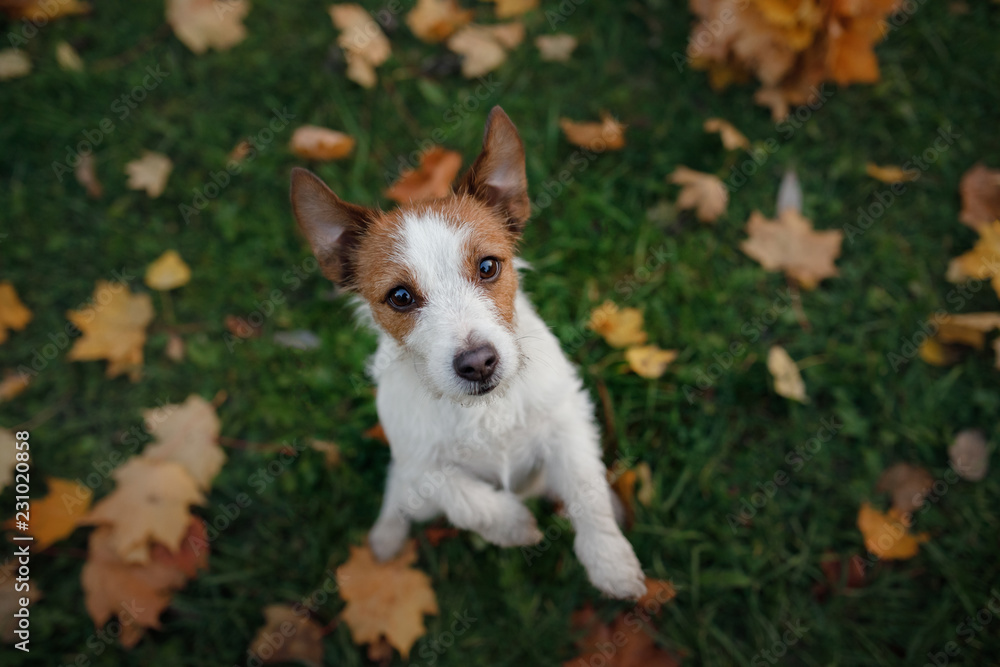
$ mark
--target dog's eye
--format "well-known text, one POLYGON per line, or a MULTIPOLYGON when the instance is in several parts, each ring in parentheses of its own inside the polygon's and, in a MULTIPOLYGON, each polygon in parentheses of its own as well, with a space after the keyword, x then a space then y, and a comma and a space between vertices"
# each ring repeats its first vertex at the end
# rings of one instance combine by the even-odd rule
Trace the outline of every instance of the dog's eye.
POLYGON ((492 280, 498 276, 500 269, 500 262, 497 258, 489 257, 480 261, 479 266, 479 277, 483 280, 492 280))
POLYGON ((406 310, 416 302, 408 289, 399 285, 388 292, 386 300, 392 307, 398 310, 406 310))

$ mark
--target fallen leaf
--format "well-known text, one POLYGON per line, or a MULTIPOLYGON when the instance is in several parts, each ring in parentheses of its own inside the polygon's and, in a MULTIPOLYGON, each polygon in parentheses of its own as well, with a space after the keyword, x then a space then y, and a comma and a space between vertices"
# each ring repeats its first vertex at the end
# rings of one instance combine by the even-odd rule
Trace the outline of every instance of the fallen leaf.
POLYGON ((525 13, 538 7, 539 0, 486 0, 495 3, 495 11, 497 18, 501 19, 519 15, 525 13))
POLYGON ((884 183, 893 184, 914 181, 920 178, 920 171, 915 169, 904 170, 900 167, 896 166, 879 166, 870 162, 866 164, 866 174, 871 177, 884 183))
POLYGON ((360 547, 350 546, 350 559, 335 571, 340 594, 347 604, 340 617, 348 626, 355 644, 376 642, 383 636, 406 660, 414 642, 427 632, 422 619, 424 614, 435 615, 439 613, 436 597, 426 574, 410 567, 417 557, 415 541, 410 540, 395 559, 378 564, 367 545, 360 547))
POLYGON ((0 81, 8 80, 25 76, 31 72, 32 67, 31 62, 27 54, 23 50, 12 48, 0 50, 0 81))
POLYGON ((134 382, 141 377, 146 330, 154 314, 149 294, 132 294, 126 284, 109 282, 101 280, 96 285, 92 304, 84 310, 67 312, 67 318, 84 334, 74 342, 66 358, 71 361, 108 360, 107 377, 113 377, 126 372, 134 382))
POLYGON ((171 461, 181 465, 202 490, 207 491, 226 460, 226 455, 218 443, 220 424, 213 405, 199 396, 191 394, 183 404, 171 404, 144 411, 145 429, 156 440, 144 449, 143 458, 152 461, 171 461))
POLYGON ((726 186, 717 176, 692 170, 684 166, 678 166, 668 178, 669 182, 683 186, 678 196, 677 205, 679 209, 695 209, 696 216, 700 222, 713 222, 726 211, 729 200, 729 195, 726 186))
POLYGON ((911 534, 908 529, 910 524, 899 511, 892 507, 888 513, 881 513, 866 502, 862 504, 857 519, 857 526, 864 538, 866 549, 882 560, 905 560, 913 557, 918 553, 920 543, 928 541, 929 537, 925 533, 911 534))
POLYGON ((71 45, 64 41, 60 41, 56 46, 56 59, 59 66, 64 70, 80 72, 84 71, 84 64, 78 53, 71 45))
POLYGON ((455 0, 418 0, 415 7, 406 15, 406 22, 415 36, 425 42, 432 43, 442 42, 456 30, 469 23, 472 19, 474 12, 460 7, 455 0))
POLYGON ((30 374, 16 371, 7 371, 0 383, 0 403, 9 401, 19 395, 30 385, 32 377, 30 374))
POLYGON ((227 156, 227 160, 232 161, 237 163, 241 162, 250 155, 254 148, 253 144, 247 139, 243 139, 237 143, 227 156))
POLYGON ((341 159, 347 157, 354 149, 355 139, 344 133, 313 125, 306 125, 298 128, 294 131, 290 143, 290 150, 299 157, 306 159, 324 161, 341 159))
POLYGON ((629 529, 633 525, 635 509, 635 487, 637 480, 637 475, 635 471, 631 469, 626 470, 615 476, 613 471, 609 469, 607 473, 611 488, 620 500, 625 514, 624 521, 624 526, 629 529))
POLYGON ((951 260, 946 275, 947 280, 954 283, 959 283, 974 279, 982 280, 991 279, 991 285, 996 293, 1000 297, 1000 220, 996 220, 991 223, 979 225, 976 229, 980 236, 972 250, 951 260))
POLYGON ((568 34, 555 34, 553 35, 543 35, 536 37, 535 42, 536 46, 539 50, 541 60, 549 62, 568 62, 571 58, 573 52, 577 46, 578 41, 575 36, 568 34))
POLYGON ((14 480, 14 469, 17 463, 16 456, 17 452, 15 434, 11 431, 0 427, 0 493, 14 480))
POLYGON ((175 334, 169 334, 165 350, 165 354, 167 358, 174 362, 180 362, 184 359, 186 350, 184 341, 181 337, 175 334))
POLYGON ((12 283, 8 281, 1 281, 0 286, 0 343, 5 342, 9 335, 7 330, 23 330, 31 320, 33 316, 31 311, 21 302, 12 283))
POLYGON ((21 599, 26 597, 29 601, 29 615, 35 608, 35 603, 42 599, 43 595, 37 579, 30 582, 28 590, 19 592, 15 587, 18 576, 17 572, 19 565, 18 560, 11 557, 4 565, 0 566, 0 640, 8 644, 13 644, 18 638, 14 633, 18 629, 19 621, 13 614, 22 608, 21 599))
POLYGON ((333 24, 341 31, 336 43, 344 50, 348 65, 347 77, 366 88, 373 88, 377 81, 375 68, 385 62, 391 54, 391 45, 380 26, 364 8, 356 4, 336 4, 328 7, 333 24))
POLYGON ((519 21, 515 21, 506 23, 491 25, 486 27, 497 41, 503 46, 508 49, 514 49, 522 43, 526 34, 526 30, 524 24, 519 21))
POLYGON ((948 451, 951 466, 962 479, 975 482, 984 479, 989 467, 989 451, 984 433, 978 429, 965 429, 957 434, 955 439, 948 451))
POLYGON ((1000 170, 989 169, 980 162, 968 170, 962 177, 959 188, 962 202, 962 210, 959 218, 961 222, 975 229, 981 226, 990 224, 1000 219, 1000 170))
POLYGON ((641 621, 643 605, 636 605, 635 611, 619 613, 610 625, 602 623, 589 604, 572 614, 571 626, 577 630, 585 630, 586 634, 577 641, 577 647, 580 652, 576 657, 563 663, 563 667, 579 667, 583 665, 600 665, 604 667, 679 667, 681 663, 676 655, 658 647, 641 621))
POLYGON ((656 379, 663 375, 669 364, 677 358, 678 354, 677 350, 662 350, 654 345, 629 347, 625 352, 625 358, 631 370, 642 377, 649 379, 656 379))
POLYGON ((177 570, 189 578, 195 577, 200 570, 207 569, 209 565, 210 542, 205 521, 200 518, 192 516, 186 533, 182 540, 180 549, 172 551, 163 545, 158 543, 153 544, 150 551, 152 562, 167 566, 177 570))
POLYGON ((167 181, 174 165, 168 156, 160 153, 145 150, 142 157, 126 164, 125 172, 129 177, 127 185, 130 189, 146 191, 149 197, 156 198, 160 196, 165 189, 167 181))
POLYGON ((80 185, 84 186, 89 197, 96 199, 100 198, 103 194, 103 186, 96 174, 95 163, 92 152, 80 156, 78 163, 74 170, 74 174, 77 181, 80 185))
POLYGON ((804 383, 797 365, 784 348, 777 346, 772 346, 768 351, 767 367, 774 379, 774 386, 775 392, 782 396, 804 403, 808 402, 804 383))
POLYGON ((228 50, 245 39, 247 33, 243 20, 249 11, 250 6, 247 0, 166 0, 166 20, 171 26, 177 38, 196 54, 202 54, 210 48, 220 51, 228 50))
POLYGON ((325 466, 329 469, 338 466, 341 460, 341 455, 339 447, 336 443, 310 439, 309 444, 310 448, 323 454, 325 466))
POLYGON ((941 343, 961 344, 980 350, 985 346, 985 334, 1000 327, 1000 313, 980 312, 982 313, 950 314, 940 322, 938 329, 934 337, 941 343))
POLYGON ((606 301, 592 312, 588 323, 588 327, 601 335, 610 346, 617 348, 623 348, 645 344, 647 340, 647 334, 643 329, 643 317, 642 312, 635 308, 629 307, 621 309, 611 301, 606 301))
POLYGON ((928 471, 921 467, 901 462, 888 467, 881 475, 876 485, 876 492, 892 494, 892 508, 902 515, 910 514, 923 505, 924 498, 931 490, 934 480, 928 471))
POLYGON ((747 137, 741 133, 738 129, 729 122, 720 118, 709 118, 703 122, 703 128, 705 132, 714 133, 719 133, 723 146, 728 150, 749 149, 751 145, 747 137))
MULTIPOLYGON (((654 601, 662 605, 666 602, 676 597, 676 591, 671 581, 661 580, 648 577, 645 580, 647 589, 645 594, 637 601, 637 606, 645 607, 654 601)), ((650 611, 649 613, 657 613, 650 611)))
MULTIPOLYGON (((47 477, 48 495, 29 501, 29 534, 35 539, 31 548, 41 551, 70 535, 90 507, 92 492, 90 488, 79 484, 73 481, 47 477)), ((16 518, 7 521, 3 526, 8 529, 15 529, 16 518)))
POLYGON ((833 261, 840 255, 843 232, 839 230, 814 231, 811 221, 792 209, 787 208, 780 212, 778 219, 773 221, 766 219, 758 210, 752 213, 747 223, 748 239, 739 244, 743 252, 760 263, 768 271, 783 271, 806 289, 814 289, 822 279, 840 275, 833 261))
POLYGON ((149 460, 144 457, 133 457, 111 473, 117 484, 116 488, 99 502, 80 523, 96 525, 109 525, 110 531, 108 538, 119 558, 126 563, 148 563, 150 558, 150 540, 156 540, 175 553, 179 549, 190 522, 189 505, 205 503, 195 481, 183 466, 175 462, 149 460))
POLYGON ((401 172, 399 179, 385 192, 385 196, 399 203, 408 203, 440 198, 449 195, 452 191, 452 184, 461 167, 462 158, 460 153, 433 146, 421 155, 419 167, 401 172))
POLYGON ((382 441, 381 442, 386 445, 390 444, 381 423, 377 423, 365 431, 361 434, 366 438, 382 441))
POLYGON ((60 0, 56 3, 45 0, 0 0, 0 10, 7 14, 11 19, 26 19, 33 22, 43 21, 47 22, 64 16, 85 14, 91 12, 91 4, 75 0, 60 0))
POLYGON ((652 504, 654 498, 655 492, 652 480, 651 469, 648 463, 644 462, 640 462, 634 469, 636 473, 638 484, 638 488, 636 492, 636 498, 643 506, 648 507, 652 504))
POLYGON ((496 69, 507 60, 507 52, 504 46, 499 40, 495 32, 488 27, 470 24, 463 27, 449 37, 446 44, 448 49, 462 56, 461 70, 464 77, 469 78, 478 78, 496 69))
POLYGON ((144 280, 145 284, 151 288, 161 291, 168 291, 187 284, 191 277, 191 271, 189 267, 175 250, 167 250, 156 260, 147 267, 144 280))
POLYGON ((918 354, 921 359, 927 363, 936 366, 942 367, 951 365, 958 362, 961 357, 955 346, 945 346, 933 337, 922 342, 918 348, 918 354))
POLYGON ((576 122, 566 118, 560 118, 559 124, 569 142, 576 145, 598 153, 608 150, 621 150, 625 145, 624 131, 628 127, 620 123, 609 114, 603 113, 601 123, 589 122, 576 122))
POLYGON ((293 662, 300 662, 311 667, 322 667, 324 655, 323 627, 309 616, 308 611, 300 605, 298 610, 289 605, 276 604, 265 607, 262 611, 266 622, 258 631, 248 648, 248 653, 258 657, 258 663, 267 664, 293 662), (272 637, 280 637, 282 641, 276 642, 272 637))

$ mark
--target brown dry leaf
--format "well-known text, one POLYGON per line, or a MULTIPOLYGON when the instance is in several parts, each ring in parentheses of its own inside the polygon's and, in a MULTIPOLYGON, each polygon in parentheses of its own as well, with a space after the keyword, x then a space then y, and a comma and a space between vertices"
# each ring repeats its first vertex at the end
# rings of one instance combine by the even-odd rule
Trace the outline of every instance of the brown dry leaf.
POLYGON ((625 513, 625 517, 624 524, 626 528, 630 528, 634 521, 634 517, 635 509, 634 505, 635 497, 635 488, 637 481, 637 473, 631 469, 625 471, 615 476, 613 471, 609 469, 607 472, 607 476, 612 489, 620 500, 625 513))
POLYGON ((419 166, 415 169, 407 170, 400 174, 399 179, 385 192, 385 196, 399 203, 409 203, 445 197, 452 192, 452 184, 461 167, 462 159, 461 154, 435 145, 422 154, 419 166))
POLYGON ((752 213, 747 223, 748 239, 739 244, 743 252, 760 263, 768 271, 783 271, 806 289, 814 289, 823 279, 840 275, 833 261, 840 255, 843 232, 839 230, 814 231, 811 221, 792 209, 786 208, 779 215, 777 220, 767 220, 758 210, 752 213))
POLYGON ((366 88, 373 88, 377 81, 375 68, 385 62, 391 54, 391 45, 380 26, 364 8, 354 3, 330 5, 329 12, 332 22, 341 31, 336 43, 344 50, 348 65, 346 77, 366 88))
POLYGON ((109 524, 110 532, 108 538, 119 558, 127 563, 148 563, 150 558, 150 540, 156 540, 174 552, 178 551, 191 519, 189 505, 205 503, 195 481, 183 466, 171 461, 148 460, 144 456, 132 458, 111 474, 118 484, 114 491, 102 499, 81 522, 87 524, 109 524))
POLYGON ((194 393, 181 405, 172 404, 144 411, 146 431, 156 439, 144 449, 143 458, 153 461, 171 461, 181 465, 202 490, 210 489, 212 481, 221 469, 226 459, 226 455, 218 443, 220 424, 213 405, 194 393))
MULTIPOLYGON (((678 656, 657 646, 650 635, 636 620, 641 611, 654 604, 650 602, 645 604, 640 603, 635 611, 619 613, 610 625, 603 624, 589 604, 572 614, 572 627, 578 630, 586 630, 586 634, 576 644, 580 652, 576 657, 563 663, 563 667, 578 667, 582 665, 601 665, 605 667, 680 667, 681 663, 678 656)), ((658 589, 661 598, 667 591, 658 589)), ((657 598, 656 604, 661 604, 657 598)))
MULTIPOLYGON (((62 41, 56 45, 56 59, 58 64, 63 70, 81 72, 84 70, 84 64, 77 51, 68 42, 62 41)), ((91 156, 88 152, 87 157, 91 156)))
POLYGON ((929 537, 926 533, 912 534, 908 531, 910 524, 896 508, 891 508, 888 513, 881 513, 866 502, 860 508, 857 519, 857 526, 864 538, 866 549, 882 560, 905 560, 913 557, 918 553, 920 543, 928 541, 929 537))
POLYGON ((60 0, 53 2, 42 0, 0 0, 0 12, 5 13, 10 19, 26 19, 33 22, 50 21, 64 16, 85 14, 91 12, 91 4, 75 0, 60 0))
POLYGON ((156 260, 147 267, 144 279, 145 284, 151 288, 161 291, 168 291, 187 284, 191 277, 191 271, 189 267, 175 250, 167 250, 156 260))
POLYGON ((734 126, 729 122, 720 118, 711 118, 704 121, 703 128, 705 132, 712 133, 719 133, 723 146, 728 150, 749 149, 751 145, 749 139, 744 135, 734 126))
POLYGON ((12 283, 8 281, 1 281, 0 286, 0 343, 5 342, 9 336, 8 329, 20 331, 24 329, 31 320, 33 316, 32 312, 21 302, 12 283))
POLYGON ((495 11, 497 18, 503 19, 523 14, 538 7, 540 0, 486 0, 495 3, 495 11))
POLYGON ((245 39, 247 33, 243 20, 251 8, 247 0, 166 0, 166 20, 171 26, 177 38, 196 54, 202 54, 211 47, 219 51, 228 50, 245 39))
POLYGON ((566 118, 561 118, 559 124, 569 142, 595 152, 602 152, 606 150, 621 150, 625 145, 624 131, 628 127, 620 123, 608 113, 602 113, 602 122, 576 122, 566 118))
POLYGON ((505 23, 487 26, 487 28, 498 42, 507 49, 514 49, 522 43, 526 34, 526 30, 524 24, 519 21, 505 23))
POLYGON ((363 432, 363 436, 367 438, 377 440, 388 446, 389 442, 381 423, 376 423, 375 425, 363 432))
POLYGON ((23 50, 12 48, 0 50, 0 81, 8 80, 25 76, 31 72, 32 67, 30 59, 27 54, 23 50))
POLYGON ((643 345, 647 340, 647 334, 643 329, 643 317, 642 312, 635 308, 627 308, 621 309, 611 301, 606 301, 592 312, 587 326, 602 336, 611 347, 621 348, 643 345))
POLYGON ((668 178, 669 182, 682 186, 677 202, 677 207, 681 209, 695 209, 696 216, 700 222, 713 222, 726 211, 729 200, 728 190, 723 182, 715 175, 692 170, 684 166, 679 166, 668 178))
MULTIPOLYGON (((648 577, 645 579, 647 589, 645 594, 637 601, 637 605, 644 607, 654 601, 662 605, 676 597, 676 591, 671 581, 655 579, 648 577)), ((648 613, 657 613, 651 611, 648 613)))
POLYGON ((20 638, 14 632, 18 629, 19 621, 13 614, 21 609, 20 598, 27 598, 29 602, 28 608, 30 614, 36 604, 43 596, 37 579, 30 582, 28 590, 19 592, 15 587, 19 564, 17 559, 11 557, 5 565, 0 565, 0 640, 11 645, 20 638))
POLYGON ((146 191, 149 197, 156 198, 160 196, 165 189, 173 164, 169 157, 160 153, 145 150, 142 157, 126 164, 125 172, 129 177, 127 185, 130 189, 146 191))
POLYGON ((535 43, 540 53, 541 60, 551 62, 568 62, 571 58, 572 53, 577 46, 578 41, 575 36, 568 34, 556 34, 552 35, 543 35, 536 37, 535 43))
POLYGON ((339 465, 341 461, 341 453, 339 447, 336 443, 310 439, 309 444, 310 448, 323 454, 324 458, 324 462, 327 469, 333 468, 339 465))
POLYGON ((22 393, 31 384, 32 376, 27 373, 23 373, 15 371, 7 371, 0 383, 0 403, 11 400, 22 393))
POLYGON ((103 186, 98 177, 95 170, 95 163, 92 153, 88 153, 80 156, 80 160, 74 170, 74 174, 77 182, 85 188, 88 196, 94 199, 99 199, 103 194, 103 186))
POLYGON ((313 125, 304 125, 295 130, 290 141, 290 150, 299 157, 306 159, 324 161, 341 159, 347 157, 353 150, 355 146, 355 140, 350 136, 344 133, 313 125))
POLYGON ((625 358, 631 370, 642 377, 649 379, 655 379, 661 377, 671 362, 677 358, 678 354, 677 350, 663 350, 654 345, 636 346, 628 348, 625 353, 625 358))
POLYGON ((248 648, 249 653, 258 657, 261 664, 300 662, 311 667, 322 667, 324 654, 323 635, 323 627, 309 616, 308 611, 300 605, 298 611, 290 605, 277 604, 269 605, 262 610, 266 622, 258 631, 248 648), (282 642, 276 646, 273 636, 282 637, 282 642))
POLYGON ((960 344, 982 350, 985 344, 985 334, 1000 327, 1000 313, 981 312, 977 313, 957 314, 949 315, 940 324, 934 338, 941 343, 950 344, 960 344))
POLYGON ((498 39, 494 31, 489 27, 471 24, 463 27, 448 38, 446 47, 453 52, 462 56, 461 71, 466 78, 478 78, 497 68, 505 62, 507 57, 507 52, 503 45, 498 39))
POLYGON ((346 606, 340 616, 350 629, 353 641, 357 644, 376 642, 383 636, 406 660, 413 643, 427 632, 422 619, 424 614, 435 615, 439 613, 436 597, 426 574, 410 567, 417 557, 415 541, 409 540, 398 557, 384 563, 378 563, 367 545, 361 547, 351 546, 349 561, 336 569, 336 579, 346 606))
POLYGON ((96 285, 92 305, 81 311, 68 311, 67 318, 84 334, 74 342, 66 358, 71 361, 108 360, 107 376, 112 377, 127 372, 132 381, 137 381, 141 376, 146 329, 154 314, 149 294, 132 294, 126 284, 109 282, 101 280, 96 285))
POLYGON ((965 429, 957 434, 955 440, 949 448, 949 458, 952 467, 961 478, 970 481, 981 481, 985 476, 989 467, 989 451, 984 433, 978 429, 965 429))
POLYGON ((17 462, 16 457, 17 452, 15 434, 11 431, 0 427, 0 493, 14 480, 14 469, 17 462))
POLYGON ((962 210, 959 218, 961 222, 975 229, 992 223, 1000 218, 1000 170, 990 169, 980 162, 968 170, 962 177, 959 188, 962 202, 962 210))
POLYGON ((804 403, 808 402, 804 383, 797 365, 784 348, 777 346, 772 346, 768 351, 767 367, 774 379, 774 386, 775 392, 782 396, 804 403))
POLYGON ((406 22, 416 37, 425 42, 432 43, 440 42, 448 37, 455 31, 471 21, 474 13, 472 10, 462 9, 455 0, 418 0, 417 5, 406 15, 406 22))
POLYGON ((876 485, 876 493, 889 493, 892 497, 892 507, 901 514, 907 514, 911 513, 922 505, 925 497, 929 493, 934 482, 933 478, 927 470, 922 467, 900 462, 891 466, 882 473, 876 485))
POLYGON ((916 169, 903 170, 901 167, 889 165, 885 166, 881 166, 868 162, 865 169, 868 176, 887 184, 894 184, 914 181, 920 178, 920 172, 916 169))
POLYGON ((1000 297, 1000 219, 991 223, 979 225, 976 229, 980 236, 972 250, 951 260, 945 277, 951 282, 958 283, 973 279, 985 280, 992 278, 991 284, 996 293, 1000 297))
MULTIPOLYGON (((28 534, 34 537, 32 548, 41 551, 71 534, 90 507, 92 492, 89 488, 73 481, 56 478, 47 478, 48 492, 46 496, 30 501, 29 508, 30 518, 28 534)), ((10 519, 3 526, 8 529, 15 529, 16 519, 10 519)))

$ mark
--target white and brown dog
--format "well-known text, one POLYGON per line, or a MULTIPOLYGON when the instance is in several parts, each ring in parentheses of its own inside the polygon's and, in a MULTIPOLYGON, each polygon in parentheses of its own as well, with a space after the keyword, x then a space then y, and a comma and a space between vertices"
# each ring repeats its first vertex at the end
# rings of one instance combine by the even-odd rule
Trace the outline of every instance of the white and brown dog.
POLYGON ((487 120, 482 151, 450 197, 405 205, 387 213, 344 202, 311 172, 297 168, 291 176, 291 200, 296 218, 326 276, 359 297, 361 316, 378 330, 379 347, 369 369, 377 383, 377 410, 393 456, 381 511, 368 539, 377 558, 393 558, 407 538, 411 521, 424 521, 443 512, 456 527, 474 531, 499 546, 533 545, 543 537, 521 497, 543 494, 562 500, 576 531, 575 550, 597 589, 619 598, 636 598, 645 592, 644 575, 636 555, 617 525, 590 399, 556 339, 519 289, 516 244, 530 212, 523 145, 512 121, 496 106, 487 120))

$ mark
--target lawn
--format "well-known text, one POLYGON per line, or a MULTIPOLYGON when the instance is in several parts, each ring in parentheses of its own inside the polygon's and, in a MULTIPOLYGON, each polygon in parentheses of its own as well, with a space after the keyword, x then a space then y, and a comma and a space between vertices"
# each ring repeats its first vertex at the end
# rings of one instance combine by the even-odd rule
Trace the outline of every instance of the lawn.
MULTIPOLYGON (((988 349, 942 369, 912 356, 913 339, 934 310, 997 311, 997 296, 989 287, 961 292, 944 277, 949 260, 971 248, 977 234, 958 222, 960 176, 979 160, 1000 168, 998 41, 1000 5, 969 0, 967 14, 950 11, 951 3, 913 2, 917 10, 877 48, 882 76, 877 84, 829 88, 828 100, 780 125, 752 101, 753 83, 713 92, 704 73, 678 64, 693 18, 682 0, 566 3, 554 29, 542 10, 526 15, 529 39, 483 81, 462 79, 441 47, 419 42, 395 15, 392 54, 371 91, 346 80, 325 2, 255 2, 246 20, 248 38, 230 50, 195 56, 164 24, 162 4, 107 0, 89 16, 55 20, 24 43, 36 69, 24 78, 0 83, 0 280, 11 280, 35 319, 0 346, 0 370, 43 358, 42 369, 24 394, 0 405, 0 426, 31 429, 35 494, 43 477, 86 478, 116 454, 131 455, 144 408, 227 393, 219 411, 228 459, 199 515, 222 526, 212 542, 211 566, 178 594, 156 630, 129 652, 97 633, 84 608, 80 577, 90 530, 83 528, 32 560, 32 580, 46 596, 32 608, 31 654, 3 648, 8 665, 247 665, 246 649, 269 604, 319 599, 315 615, 327 627, 325 665, 369 663, 337 616, 344 604, 330 589, 332 572, 364 538, 379 508, 389 451, 363 434, 378 421, 364 365, 375 338, 352 324, 352 308, 316 270, 287 203, 289 169, 309 165, 347 201, 388 206, 384 188, 430 136, 473 160, 489 107, 500 103, 524 137, 534 214, 523 237, 523 255, 533 266, 522 284, 580 369, 605 425, 607 461, 648 462, 656 493, 627 534, 649 576, 673 580, 678 595, 656 621, 656 641, 700 665, 922 665, 954 641, 961 649, 951 664, 1000 664, 1000 622, 962 627, 1000 587, 1000 480, 941 482, 914 526, 930 538, 911 560, 870 564, 864 586, 817 596, 825 554, 867 556, 855 519, 862 503, 888 504, 873 488, 883 469, 901 460, 926 467, 936 480, 949 480, 947 447, 961 428, 982 428, 994 449, 1000 436, 998 374, 988 349), (192 266, 192 281, 166 297, 156 292, 142 380, 106 379, 104 362, 67 362, 64 314, 87 301, 97 281, 123 276, 140 292, 145 266, 172 247, 192 266), (847 229, 837 276, 811 291, 791 289, 782 273, 769 273, 738 249, 752 210, 773 216, 779 180, 793 166, 804 191, 803 213, 821 229, 847 229), (592 309, 606 299, 642 309, 652 341, 681 355, 659 381, 623 372, 623 356, 584 326, 592 309), (678 189, 664 180, 679 165, 716 174, 733 185, 728 211, 712 226, 672 207, 678 189), (606 109, 628 124, 626 148, 580 163, 559 129, 559 118, 595 119, 606 109), (889 188, 865 174, 865 163, 900 164, 924 151, 947 128, 958 138, 870 223, 858 220, 889 188), (286 148, 294 127, 309 123, 343 130, 358 140, 351 158, 312 165, 286 148), (175 163, 165 193, 157 199, 127 188, 123 166, 147 149, 167 153, 175 163), (802 405, 776 395, 764 360, 776 343, 801 363, 810 401, 802 405), (87 134, 100 137, 94 156, 104 195, 94 200, 58 166, 87 134), (764 151, 751 170, 742 152, 727 153, 701 123, 714 115, 731 121, 764 151), (577 35, 581 44, 567 64, 540 62, 533 36, 556 31, 577 35), (275 445, 313 438, 337 442, 343 462, 330 471, 312 449, 281 459, 275 445), (228 152, 246 136, 257 137, 259 151, 219 188, 228 152), (223 320, 262 313, 263 336, 234 343, 223 320), (275 345, 272 334, 301 328, 320 337, 319 349, 300 351, 275 345), (780 471, 789 477, 746 522, 731 518, 780 471), (88 65, 83 73, 60 70, 53 51, 62 39, 74 45, 88 65), (164 356, 170 331, 182 333, 188 353, 180 364, 164 356), (778 640, 788 624, 805 629, 792 646, 778 640), (223 521, 242 493, 251 501, 223 521)), ((498 549, 467 533, 434 546, 417 530, 420 569, 430 574, 440 607, 408 661, 418 665, 556 665, 575 656, 571 612, 590 601, 606 619, 631 605, 599 599, 564 534, 530 564, 518 549, 498 549), (474 618, 459 636, 449 635, 456 614, 474 618)), ((561 525, 546 504, 536 504, 541 528, 561 525)), ((13 490, 0 495, 3 518, 13 514, 13 490)), ((3 20, 2 33, 21 32, 22 23, 3 20)))

